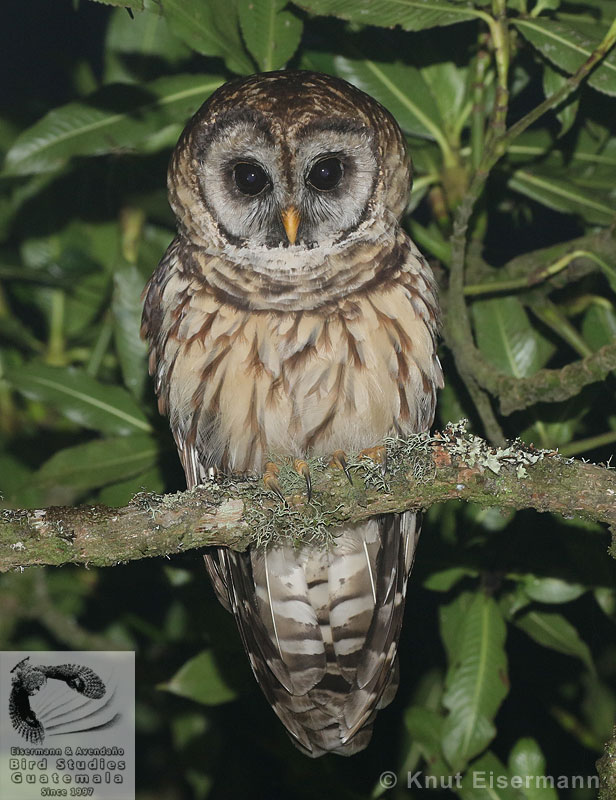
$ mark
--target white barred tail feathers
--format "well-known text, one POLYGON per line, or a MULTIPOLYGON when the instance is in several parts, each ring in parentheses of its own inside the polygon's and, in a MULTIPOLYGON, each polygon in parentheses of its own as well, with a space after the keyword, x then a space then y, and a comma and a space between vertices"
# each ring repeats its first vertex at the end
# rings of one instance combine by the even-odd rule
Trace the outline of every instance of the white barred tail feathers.
POLYGON ((277 545, 253 550, 248 555, 224 551, 223 561, 229 600, 254 672, 265 694, 298 747, 312 758, 330 752, 348 756, 364 748, 370 739, 375 712, 391 700, 397 687, 397 647, 403 615, 407 580, 419 534, 415 513, 400 515, 392 515, 341 531, 334 544, 327 549, 308 546, 277 545))

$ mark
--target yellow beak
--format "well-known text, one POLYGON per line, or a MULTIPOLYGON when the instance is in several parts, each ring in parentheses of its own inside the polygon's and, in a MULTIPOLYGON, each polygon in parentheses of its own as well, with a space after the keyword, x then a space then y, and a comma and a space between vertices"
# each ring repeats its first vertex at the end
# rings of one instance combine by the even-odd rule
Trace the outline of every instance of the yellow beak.
POLYGON ((295 243, 300 220, 300 215, 298 209, 292 205, 282 211, 281 215, 284 228, 288 239, 291 245, 295 243))

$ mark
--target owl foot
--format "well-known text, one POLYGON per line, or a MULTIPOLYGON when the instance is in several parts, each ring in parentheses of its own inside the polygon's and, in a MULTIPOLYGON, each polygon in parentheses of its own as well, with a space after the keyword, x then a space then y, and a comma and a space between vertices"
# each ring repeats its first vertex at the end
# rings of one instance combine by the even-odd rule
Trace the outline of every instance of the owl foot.
POLYGON ((311 477, 309 467, 306 461, 302 459, 294 459, 294 470, 305 479, 306 485, 307 502, 310 502, 312 495, 312 488, 311 477))
POLYGON ((265 465, 265 469, 263 475, 263 483, 265 488, 275 493, 282 501, 286 506, 286 500, 284 495, 278 478, 279 472, 278 466, 272 462, 267 462, 265 465))
POLYGON ((336 450, 333 454, 329 466, 342 470, 343 470, 350 484, 353 485, 352 477, 348 467, 346 455, 343 450, 336 450))
POLYGON ((382 474, 385 475, 387 468, 387 449, 383 446, 374 446, 376 447, 367 448, 360 451, 359 458, 368 458, 382 465, 381 466, 382 474))

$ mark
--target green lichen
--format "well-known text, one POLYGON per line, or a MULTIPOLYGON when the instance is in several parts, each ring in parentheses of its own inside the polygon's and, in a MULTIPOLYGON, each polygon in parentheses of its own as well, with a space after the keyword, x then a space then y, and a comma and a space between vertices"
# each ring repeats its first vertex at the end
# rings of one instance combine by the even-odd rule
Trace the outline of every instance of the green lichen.
MULTIPOLYGON (((245 522, 251 532, 253 543, 258 546, 281 543, 299 546, 308 544, 323 547, 330 545, 336 539, 336 530, 344 516, 345 505, 341 503, 328 511, 319 500, 319 492, 323 490, 323 476, 328 473, 330 490, 350 495, 350 502, 361 504, 367 488, 390 494, 390 481, 411 474, 416 481, 424 483, 434 478, 435 468, 429 454, 431 437, 424 433, 402 439, 391 437, 385 440, 387 455, 386 472, 381 463, 359 454, 352 453, 347 455, 347 464, 353 479, 353 487, 349 486, 342 471, 329 465, 328 459, 306 458, 314 489, 311 501, 302 505, 285 505, 269 491, 253 480, 241 487, 245 506, 245 522), (332 490, 332 479, 335 486, 332 490)), ((296 472, 293 459, 270 455, 268 459, 275 463, 278 469, 278 478, 284 495, 289 498, 305 498, 306 486, 304 477, 296 472)))
MULTIPOLYGON (((264 546, 274 544, 291 544, 295 546, 310 545, 322 547, 330 545, 335 539, 334 527, 336 522, 336 514, 340 506, 332 511, 325 510, 317 498, 313 497, 310 503, 301 508, 293 508, 276 498, 272 498, 272 493, 253 486, 247 499, 245 494, 245 521, 252 533, 254 546, 264 546)), ((283 475, 280 485, 286 490, 283 475)))
POLYGON ((152 492, 139 492, 133 496, 129 504, 144 512, 151 514, 153 520, 160 509, 165 502, 165 496, 152 492))
POLYGON ((553 455, 552 451, 534 449, 533 445, 528 445, 517 439, 506 447, 492 447, 483 440, 467 431, 467 420, 463 419, 456 423, 449 423, 444 430, 442 441, 447 444, 447 449, 451 455, 471 467, 479 467, 482 471, 486 469, 497 475, 506 466, 514 468, 518 479, 524 478, 528 475, 526 467, 533 465, 544 458, 547 454, 553 455))

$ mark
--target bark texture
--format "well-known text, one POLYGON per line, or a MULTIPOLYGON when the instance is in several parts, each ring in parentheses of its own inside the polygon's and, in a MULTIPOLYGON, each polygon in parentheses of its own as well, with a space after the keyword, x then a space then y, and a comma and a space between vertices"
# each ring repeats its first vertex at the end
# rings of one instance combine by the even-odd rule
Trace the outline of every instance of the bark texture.
MULTIPOLYGON (((91 507, 53 507, 44 509, 0 511, 0 572, 36 565, 76 564, 106 566, 147 557, 167 555, 216 544, 242 551, 251 543, 285 538, 304 542, 335 535, 337 527, 386 513, 427 508, 436 503, 454 499, 507 509, 526 509, 579 517, 610 525, 613 535, 616 530, 616 469, 561 457, 557 452, 535 450, 518 442, 496 448, 457 425, 431 437, 424 433, 405 440, 387 440, 387 471, 383 476, 381 464, 366 458, 348 460, 353 477, 352 487, 341 470, 315 459, 309 462, 314 490, 312 503, 305 503, 304 479, 295 473, 291 462, 279 459, 280 479, 287 498, 287 506, 264 488, 260 479, 215 481, 183 493, 171 495, 137 494, 125 508, 91 507)), ((616 546, 612 542, 611 553, 616 558, 616 546)))

